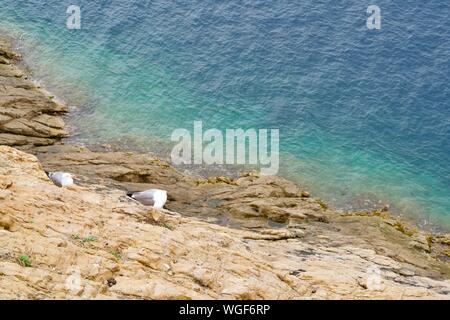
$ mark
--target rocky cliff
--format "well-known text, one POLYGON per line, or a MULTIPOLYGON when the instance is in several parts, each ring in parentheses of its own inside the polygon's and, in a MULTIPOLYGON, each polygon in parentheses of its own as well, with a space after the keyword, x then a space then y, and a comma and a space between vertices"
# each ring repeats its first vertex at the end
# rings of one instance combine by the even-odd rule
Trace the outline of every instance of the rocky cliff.
POLYGON ((383 298, 393 299, 408 298, 450 298, 450 236, 427 233, 391 216, 384 210, 369 212, 344 212, 332 210, 294 183, 278 177, 270 177, 249 173, 235 179, 224 177, 198 178, 179 172, 167 163, 149 155, 126 152, 94 152, 82 146, 64 145, 61 139, 67 135, 61 115, 66 112, 66 107, 53 101, 51 96, 38 88, 15 64, 19 56, 11 51, 8 40, 0 40, 0 145, 0 210, 0 298, 27 299, 70 298, 221 299, 299 299, 346 298, 350 299, 383 298), (142 190, 149 187, 168 189, 169 197, 166 212, 156 213, 126 197, 125 190, 142 190), (75 173, 76 186, 65 189, 54 186, 45 175, 44 169, 49 170, 63 170, 75 173))
POLYGON ((68 135, 64 128, 64 123, 60 116, 68 110, 64 105, 57 103, 35 83, 28 79, 28 76, 14 64, 20 59, 20 55, 11 50, 9 39, 0 38, 0 144, 26 147, 46 145, 51 145, 68 135))

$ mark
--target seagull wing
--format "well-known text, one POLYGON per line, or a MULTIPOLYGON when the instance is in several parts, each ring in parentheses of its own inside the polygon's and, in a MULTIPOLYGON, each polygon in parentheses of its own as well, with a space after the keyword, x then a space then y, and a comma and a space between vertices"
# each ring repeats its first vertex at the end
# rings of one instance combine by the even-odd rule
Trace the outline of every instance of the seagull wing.
POLYGON ((55 173, 51 173, 49 177, 53 182, 56 185, 60 187, 62 186, 63 174, 62 172, 53 172, 55 173))
POLYGON ((132 197, 136 200, 145 205, 152 205, 154 204, 154 200, 155 190, 153 189, 149 190, 147 190, 142 192, 138 192, 133 194, 132 197))
POLYGON ((56 186, 63 187, 68 186, 73 184, 73 180, 70 174, 63 172, 56 172, 52 173, 49 173, 49 177, 56 186))

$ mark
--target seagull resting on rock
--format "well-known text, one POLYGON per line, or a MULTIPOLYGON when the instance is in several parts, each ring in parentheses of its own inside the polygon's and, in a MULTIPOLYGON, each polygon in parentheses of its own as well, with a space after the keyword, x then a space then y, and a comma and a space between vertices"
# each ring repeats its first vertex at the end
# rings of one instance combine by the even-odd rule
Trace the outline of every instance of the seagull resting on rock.
POLYGON ((54 184, 60 187, 65 187, 69 186, 73 184, 73 178, 72 174, 64 172, 46 172, 47 175, 54 184))
POLYGON ((127 197, 128 196, 146 206, 154 206, 152 207, 159 210, 162 209, 165 204, 167 200, 167 191, 158 189, 150 189, 145 191, 132 193, 127 193, 127 197))

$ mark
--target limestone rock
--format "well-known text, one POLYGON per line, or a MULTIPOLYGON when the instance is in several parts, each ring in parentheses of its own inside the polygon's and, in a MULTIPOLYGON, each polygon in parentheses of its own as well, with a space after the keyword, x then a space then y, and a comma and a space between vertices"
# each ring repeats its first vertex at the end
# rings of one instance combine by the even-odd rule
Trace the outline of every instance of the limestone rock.
POLYGON ((64 123, 61 117, 67 111, 67 107, 61 104, 57 103, 45 92, 36 87, 34 83, 28 80, 23 71, 15 64, 21 57, 12 51, 8 40, 0 38, 0 144, 14 146, 19 146, 24 149, 28 149, 33 146, 40 146, 51 145, 58 142, 68 134, 64 129, 64 123))
MULTIPOLYGON (((331 210, 324 211, 311 199, 306 200, 290 196, 291 191, 281 193, 283 182, 273 184, 273 206, 286 211, 290 221, 292 214, 289 210, 303 212, 305 219, 294 219, 297 224, 284 227, 270 227, 261 220, 250 228, 232 228, 210 223, 196 217, 164 215, 157 221, 149 216, 148 209, 133 201, 126 201, 120 188, 122 182, 115 186, 111 182, 117 177, 112 169, 100 169, 89 183, 69 189, 58 188, 48 180, 37 158, 6 146, 0 146, 0 178, 2 189, 11 192, 11 197, 4 198, 0 218, 0 298, 29 299, 105 298, 174 299, 332 299, 423 298, 446 299, 450 291, 449 266, 432 258, 433 253, 411 249, 407 243, 412 240, 391 226, 380 222, 380 216, 369 217, 332 215, 331 210), (307 216, 313 212, 327 216, 329 223, 325 224, 307 216), (17 260, 24 255, 30 260, 28 268, 17 260), (95 181, 109 182, 109 185, 97 185, 95 181)), ((60 153, 55 153, 58 163, 75 166, 94 160, 115 162, 107 155, 91 154, 82 148, 66 147, 74 152, 63 161, 60 153)), ((209 189, 216 200, 237 203, 239 185, 219 184, 198 187, 209 189)), ((167 167, 158 181, 176 179, 181 183, 191 183, 190 179, 167 167)), ((252 199, 244 189, 242 203, 252 204, 264 211, 264 205, 271 205, 258 196, 252 199)), ((147 157, 136 156, 133 160, 149 161, 147 157)), ((158 163, 153 163, 155 170, 162 170, 158 163)), ((60 148, 42 147, 49 152, 60 148)), ((134 170, 130 162, 126 170, 134 170)), ((51 160, 50 153, 46 153, 47 161, 51 160)), ((269 180, 261 180, 262 185, 269 180)))

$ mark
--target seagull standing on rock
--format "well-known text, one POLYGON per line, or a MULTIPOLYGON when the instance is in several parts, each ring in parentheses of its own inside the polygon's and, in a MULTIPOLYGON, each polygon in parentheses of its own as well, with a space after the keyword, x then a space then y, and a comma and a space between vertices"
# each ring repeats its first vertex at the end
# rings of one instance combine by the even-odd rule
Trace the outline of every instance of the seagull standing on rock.
POLYGON ((54 184, 60 187, 65 187, 69 186, 73 184, 73 178, 72 174, 64 172, 46 172, 47 175, 54 184))
POLYGON ((147 206, 154 206, 152 207, 159 210, 163 208, 167 200, 167 191, 158 189, 150 189, 145 191, 139 192, 135 192, 127 193, 127 196, 132 198, 144 205, 147 206))

